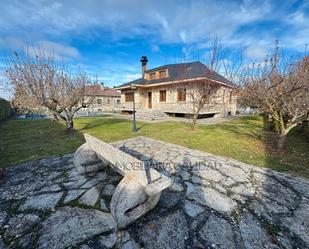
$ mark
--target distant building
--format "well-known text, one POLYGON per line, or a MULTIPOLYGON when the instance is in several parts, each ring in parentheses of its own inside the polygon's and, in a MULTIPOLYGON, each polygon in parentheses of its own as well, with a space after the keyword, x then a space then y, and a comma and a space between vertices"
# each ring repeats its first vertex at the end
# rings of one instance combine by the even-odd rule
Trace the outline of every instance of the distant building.
POLYGON ((236 105, 237 97, 235 93, 235 85, 221 75, 211 70, 205 65, 199 61, 187 63, 171 64, 158 67, 146 70, 146 66, 148 61, 146 55, 141 58, 142 68, 142 77, 133 81, 122 84, 115 89, 121 90, 121 104, 120 111, 128 113, 132 113, 133 109, 133 98, 134 98, 137 114, 146 115, 149 113, 154 113, 159 116, 165 115, 180 116, 188 116, 192 115, 192 101, 189 96, 188 91, 197 88, 202 87, 207 80, 211 85, 211 91, 215 100, 216 105, 205 105, 200 112, 200 117, 221 117, 229 115, 234 115, 236 112, 236 105))
POLYGON ((97 85, 86 86, 85 89, 85 95, 90 97, 88 98, 94 98, 91 105, 78 111, 79 116, 80 115, 92 115, 99 114, 103 112, 110 112, 117 111, 120 107, 120 91, 119 91, 115 89, 106 87, 102 84, 95 84, 97 85))

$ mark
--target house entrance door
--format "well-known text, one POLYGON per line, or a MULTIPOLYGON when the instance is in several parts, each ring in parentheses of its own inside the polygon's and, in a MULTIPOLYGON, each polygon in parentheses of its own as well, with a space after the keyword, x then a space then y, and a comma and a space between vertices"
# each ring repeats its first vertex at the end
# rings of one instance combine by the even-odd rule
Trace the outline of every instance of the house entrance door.
POLYGON ((148 108, 151 109, 152 109, 152 92, 148 92, 148 108))

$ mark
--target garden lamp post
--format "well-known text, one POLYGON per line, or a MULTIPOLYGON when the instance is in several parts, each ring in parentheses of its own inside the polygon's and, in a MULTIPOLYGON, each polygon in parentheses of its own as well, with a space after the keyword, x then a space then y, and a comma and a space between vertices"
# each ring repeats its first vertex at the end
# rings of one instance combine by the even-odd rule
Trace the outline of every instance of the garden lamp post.
POLYGON ((133 89, 133 118, 132 131, 135 132, 137 131, 136 123, 135 110, 135 92, 136 88, 132 83, 131 88, 132 91, 133 89))

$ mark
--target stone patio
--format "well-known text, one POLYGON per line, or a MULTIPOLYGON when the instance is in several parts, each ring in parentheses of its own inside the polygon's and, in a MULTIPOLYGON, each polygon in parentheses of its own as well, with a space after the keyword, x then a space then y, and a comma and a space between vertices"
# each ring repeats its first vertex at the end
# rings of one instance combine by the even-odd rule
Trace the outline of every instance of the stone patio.
POLYGON ((83 249, 96 248, 236 248, 309 248, 309 181, 304 179, 252 166, 229 159, 143 137, 124 140, 112 144, 131 155, 138 158, 163 173, 173 178, 174 184, 167 190, 163 191, 159 204, 149 213, 124 230, 115 231, 114 221, 109 212, 110 199, 116 186, 121 179, 120 175, 109 168, 91 175, 83 176, 78 174, 72 163, 72 155, 25 163, 7 169, 4 178, 0 179, 0 249, 9 248, 79 248, 83 249))

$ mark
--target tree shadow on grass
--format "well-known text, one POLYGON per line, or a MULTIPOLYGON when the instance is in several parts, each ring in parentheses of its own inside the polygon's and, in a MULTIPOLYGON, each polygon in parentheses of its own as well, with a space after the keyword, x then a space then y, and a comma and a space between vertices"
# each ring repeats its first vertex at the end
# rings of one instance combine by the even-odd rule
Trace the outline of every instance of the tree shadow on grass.
POLYGON ((84 141, 83 134, 78 131, 68 133, 66 132, 64 123, 60 122, 53 122, 49 120, 11 120, 6 123, 1 125, 0 134, 0 165, 2 166, 13 165, 17 163, 55 156, 63 155, 74 152, 84 141))
POLYGON ((272 131, 272 126, 270 122, 266 116, 263 119, 264 130, 265 130, 263 139, 265 152, 266 156, 265 163, 265 167, 282 172, 287 172, 291 174, 296 176, 300 176, 309 178, 309 142, 301 133, 298 128, 294 128, 288 135, 283 148, 281 149, 277 148, 277 143, 278 137, 274 131, 272 131))
MULTIPOLYGON (((250 157, 245 161, 250 163, 256 160, 260 161, 263 165, 256 165, 280 171, 293 172, 297 174, 298 168, 297 164, 303 165, 304 156, 300 154, 297 158, 294 153, 291 152, 298 150, 303 151, 301 147, 305 145, 297 143, 288 144, 290 139, 287 139, 287 146, 281 151, 277 148, 277 137, 276 133, 272 129, 271 124, 266 116, 253 116, 251 117, 243 117, 234 122, 233 121, 226 123, 220 125, 222 129, 229 132, 234 135, 239 136, 246 140, 248 143, 248 145, 252 145, 252 150, 255 143, 256 145, 256 150, 260 150, 260 155, 257 153, 256 155, 254 151, 251 151, 253 158, 250 157), (287 158, 294 158, 293 164, 288 163, 289 160, 283 160, 287 158), (254 139, 251 141, 247 140, 249 139, 254 139)), ((295 137, 295 133, 294 135, 293 132, 289 135, 289 138, 295 137)), ((298 137, 296 140, 302 139, 298 137)))
POLYGON ((121 123, 127 123, 128 121, 128 120, 116 118, 97 118, 99 119, 94 119, 89 122, 89 121, 82 127, 77 130, 82 131, 89 129, 95 128, 100 126, 109 125, 113 125, 121 123))
POLYGON ((280 151, 277 147, 277 140, 278 138, 276 134, 272 129, 271 123, 266 116, 252 116, 250 117, 242 117, 237 120, 221 124, 213 128, 219 128, 230 133, 234 137, 239 137, 251 146, 246 149, 249 150, 252 146, 252 151, 249 151, 248 158, 244 158, 245 162, 252 164, 256 164, 257 166, 261 166, 278 171, 287 172, 297 175, 309 178, 309 141, 297 128, 291 131, 286 140, 284 148, 280 151))
POLYGON ((263 127, 256 127, 256 123, 255 125, 254 122, 258 123, 260 121, 260 117, 258 116, 253 116, 251 117, 241 117, 234 121, 233 119, 232 121, 221 124, 220 125, 223 129, 235 134, 243 135, 258 139, 263 139, 263 131, 261 134, 261 130, 266 131, 266 128, 263 123, 263 127))
POLYGON ((137 131, 143 130, 144 128, 148 126, 148 123, 143 123, 138 125, 137 126, 137 131))

